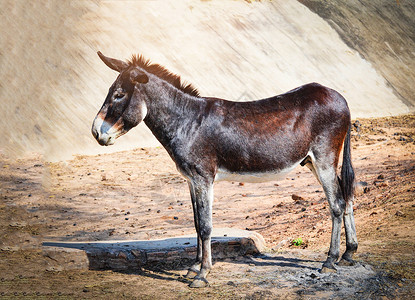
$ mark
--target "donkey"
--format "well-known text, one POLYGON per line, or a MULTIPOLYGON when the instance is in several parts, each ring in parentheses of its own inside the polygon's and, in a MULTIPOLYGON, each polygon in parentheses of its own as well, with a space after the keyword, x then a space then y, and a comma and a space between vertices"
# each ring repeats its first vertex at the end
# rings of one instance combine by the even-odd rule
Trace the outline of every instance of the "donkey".
POLYGON ((279 179, 299 165, 308 167, 322 185, 329 204, 332 221, 331 242, 327 258, 320 272, 336 272, 335 264, 339 258, 342 219, 345 225, 346 249, 338 265, 354 265, 353 256, 358 247, 353 212, 354 172, 351 161, 350 140, 351 121, 349 108, 345 100, 338 92, 316 83, 307 84, 280 95, 261 100, 246 102, 235 102, 222 99, 201 97, 193 86, 183 84, 178 76, 138 55, 127 62, 107 57, 98 51, 99 58, 110 68, 119 73, 92 125, 92 133, 100 145, 112 145, 116 139, 143 121, 166 150, 176 164, 178 170, 186 179, 189 186, 197 235, 197 255, 195 263, 188 269, 187 277, 193 279, 190 287, 203 287, 208 285, 207 276, 212 266, 211 249, 213 186, 215 181, 225 180, 249 182, 259 182, 279 179), (343 151, 341 178, 336 175, 342 145, 343 151))

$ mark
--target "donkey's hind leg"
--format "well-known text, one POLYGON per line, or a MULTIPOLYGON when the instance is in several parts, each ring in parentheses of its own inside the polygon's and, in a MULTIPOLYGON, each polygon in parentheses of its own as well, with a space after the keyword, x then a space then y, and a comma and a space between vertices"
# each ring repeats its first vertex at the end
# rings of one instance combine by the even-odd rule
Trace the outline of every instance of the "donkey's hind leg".
POLYGON ((331 272, 336 272, 336 269, 334 265, 338 260, 340 253, 340 242, 342 221, 345 208, 345 202, 343 198, 341 188, 338 182, 335 164, 315 161, 313 164, 319 180, 323 187, 326 196, 329 203, 332 221, 332 227, 330 248, 328 254, 328 256, 322 267, 321 271, 322 273, 331 272))
POLYGON ((354 217, 353 212, 353 201, 350 200, 346 205, 346 208, 344 216, 344 220, 346 240, 346 250, 341 259, 338 265, 343 266, 350 266, 355 264, 355 261, 353 259, 353 254, 356 252, 358 245, 356 233, 354 217))

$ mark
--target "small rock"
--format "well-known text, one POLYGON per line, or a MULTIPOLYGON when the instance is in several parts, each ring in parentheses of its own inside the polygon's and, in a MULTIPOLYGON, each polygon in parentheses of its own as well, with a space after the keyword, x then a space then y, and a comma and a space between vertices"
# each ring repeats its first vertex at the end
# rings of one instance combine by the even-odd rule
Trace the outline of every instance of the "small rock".
POLYGON ((298 195, 294 194, 291 195, 293 196, 291 196, 294 201, 304 200, 304 198, 298 195))
POLYGON ((175 219, 173 220, 178 220, 178 217, 176 216, 172 217, 175 219))
POLYGON ((356 132, 360 132, 361 128, 361 125, 359 121, 357 120, 351 125, 353 125, 356 132))
POLYGON ((368 183, 364 181, 359 181, 361 182, 357 182, 355 186, 356 187, 355 189, 357 194, 365 193, 365 188, 369 187, 368 186, 368 183))
POLYGON ((27 224, 27 223, 23 221, 24 222, 13 222, 9 224, 10 227, 19 228, 25 227, 27 224))
POLYGON ((19 247, 17 246, 5 246, 1 248, 0 249, 2 251, 10 251, 8 252, 18 251, 19 249, 19 247))
POLYGON ((241 182, 240 181, 239 186, 244 186, 244 184, 245 183, 241 182))
POLYGON ((395 214, 397 216, 401 217, 405 217, 406 216, 404 212, 403 214, 403 212, 398 210, 395 214))
POLYGON ((380 174, 377 178, 378 179, 382 179, 380 180, 384 179, 384 175, 382 174, 380 174))

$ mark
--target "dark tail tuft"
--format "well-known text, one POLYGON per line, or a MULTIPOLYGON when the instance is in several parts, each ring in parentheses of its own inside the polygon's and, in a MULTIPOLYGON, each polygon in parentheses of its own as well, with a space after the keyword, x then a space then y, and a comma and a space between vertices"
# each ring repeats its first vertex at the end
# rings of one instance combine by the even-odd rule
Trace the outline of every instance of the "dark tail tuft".
POLYGON ((341 186, 343 194, 344 199, 347 203, 353 200, 355 175, 351 160, 350 138, 351 136, 351 122, 350 122, 346 137, 344 141, 343 158, 342 166, 341 171, 341 186))

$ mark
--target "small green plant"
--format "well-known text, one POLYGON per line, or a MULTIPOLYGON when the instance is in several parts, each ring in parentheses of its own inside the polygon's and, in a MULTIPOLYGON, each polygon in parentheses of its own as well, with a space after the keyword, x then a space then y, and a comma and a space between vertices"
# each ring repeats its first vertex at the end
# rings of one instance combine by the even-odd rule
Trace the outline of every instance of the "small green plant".
POLYGON ((299 246, 303 244, 303 242, 302 238, 297 238, 293 240, 292 243, 294 246, 299 246))

